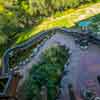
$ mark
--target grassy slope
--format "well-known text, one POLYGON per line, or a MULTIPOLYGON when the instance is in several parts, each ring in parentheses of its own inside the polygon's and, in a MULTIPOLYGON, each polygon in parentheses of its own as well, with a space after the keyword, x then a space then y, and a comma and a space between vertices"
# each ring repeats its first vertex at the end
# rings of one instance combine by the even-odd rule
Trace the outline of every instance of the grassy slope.
POLYGON ((61 27, 65 26, 65 27, 69 28, 75 25, 75 23, 79 21, 90 17, 100 13, 100 1, 99 3, 93 4, 89 4, 79 7, 81 8, 76 9, 72 9, 65 11, 64 12, 55 14, 55 16, 50 17, 44 20, 43 20, 41 24, 33 28, 30 32, 26 33, 24 33, 21 35, 20 36, 17 40, 16 43, 18 44, 26 40, 35 35, 39 32, 45 30, 55 27, 61 27))

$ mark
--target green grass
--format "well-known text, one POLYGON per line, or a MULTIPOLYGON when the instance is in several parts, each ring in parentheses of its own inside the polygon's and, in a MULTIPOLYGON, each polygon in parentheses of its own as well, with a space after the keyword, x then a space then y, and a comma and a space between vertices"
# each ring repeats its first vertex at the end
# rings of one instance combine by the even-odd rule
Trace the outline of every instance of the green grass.
POLYGON ((65 27, 69 28, 74 26, 75 24, 76 23, 82 20, 89 18, 93 16, 95 16, 95 15, 100 13, 100 2, 98 3, 85 5, 80 7, 81 8, 76 9, 72 9, 62 12, 60 16, 60 14, 57 15, 56 13, 55 16, 54 16, 47 18, 44 20, 38 25, 33 28, 30 32, 21 34, 17 40, 16 42, 17 44, 21 43, 26 40, 27 40, 33 36, 38 34, 39 32, 49 29, 56 27, 65 27))

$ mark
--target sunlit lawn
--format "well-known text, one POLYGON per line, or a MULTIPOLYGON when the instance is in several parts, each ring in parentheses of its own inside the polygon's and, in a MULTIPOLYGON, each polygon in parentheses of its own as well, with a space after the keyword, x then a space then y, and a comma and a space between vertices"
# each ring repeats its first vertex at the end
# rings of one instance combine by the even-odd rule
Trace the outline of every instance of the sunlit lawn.
POLYGON ((43 20, 43 22, 39 23, 41 24, 33 28, 30 32, 21 34, 19 38, 18 38, 16 42, 17 44, 29 39, 30 38, 35 35, 39 33, 38 32, 53 28, 54 27, 65 27, 69 28, 75 25, 75 23, 80 21, 81 20, 86 19, 100 13, 100 3, 95 3, 97 4, 92 4, 81 6, 80 8, 76 9, 71 9, 61 13, 61 17, 60 14, 55 14, 55 16, 47 18, 48 19, 43 20))

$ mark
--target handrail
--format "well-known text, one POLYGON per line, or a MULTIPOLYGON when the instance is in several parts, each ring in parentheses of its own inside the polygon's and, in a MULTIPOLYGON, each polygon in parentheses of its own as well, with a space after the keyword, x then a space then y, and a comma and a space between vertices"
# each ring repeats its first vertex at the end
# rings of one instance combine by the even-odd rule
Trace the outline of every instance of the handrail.
POLYGON ((18 49, 22 49, 20 50, 26 49, 32 45, 37 43, 39 40, 44 39, 46 35, 49 35, 47 34, 51 31, 55 31, 53 30, 58 31, 60 31, 66 33, 70 33, 70 35, 77 36, 76 33, 81 34, 82 33, 86 33, 86 34, 90 32, 88 31, 80 31, 73 29, 73 30, 65 28, 55 28, 42 32, 40 32, 40 34, 34 37, 33 37, 25 42, 16 46, 17 47, 7 49, 4 54, 3 59, 3 73, 1 74, 9 73, 10 69, 9 71, 9 54, 15 50, 18 49))

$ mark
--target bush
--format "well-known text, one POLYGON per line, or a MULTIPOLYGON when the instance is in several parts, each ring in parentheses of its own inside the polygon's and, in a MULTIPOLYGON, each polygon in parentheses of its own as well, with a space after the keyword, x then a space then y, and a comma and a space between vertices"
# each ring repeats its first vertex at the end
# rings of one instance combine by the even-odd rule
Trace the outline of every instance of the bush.
POLYGON ((47 90, 48 90, 47 95, 48 100, 55 100, 56 97, 58 93, 58 89, 62 73, 64 68, 64 64, 65 64, 69 57, 68 49, 64 49, 66 48, 63 46, 55 45, 45 50, 44 54, 43 52, 41 59, 42 57, 43 60, 37 64, 32 66, 32 68, 29 73, 29 75, 22 86, 20 91, 21 95, 20 97, 22 97, 21 100, 39 100, 41 99, 41 95, 40 94, 41 88, 42 86, 46 86, 47 90))

